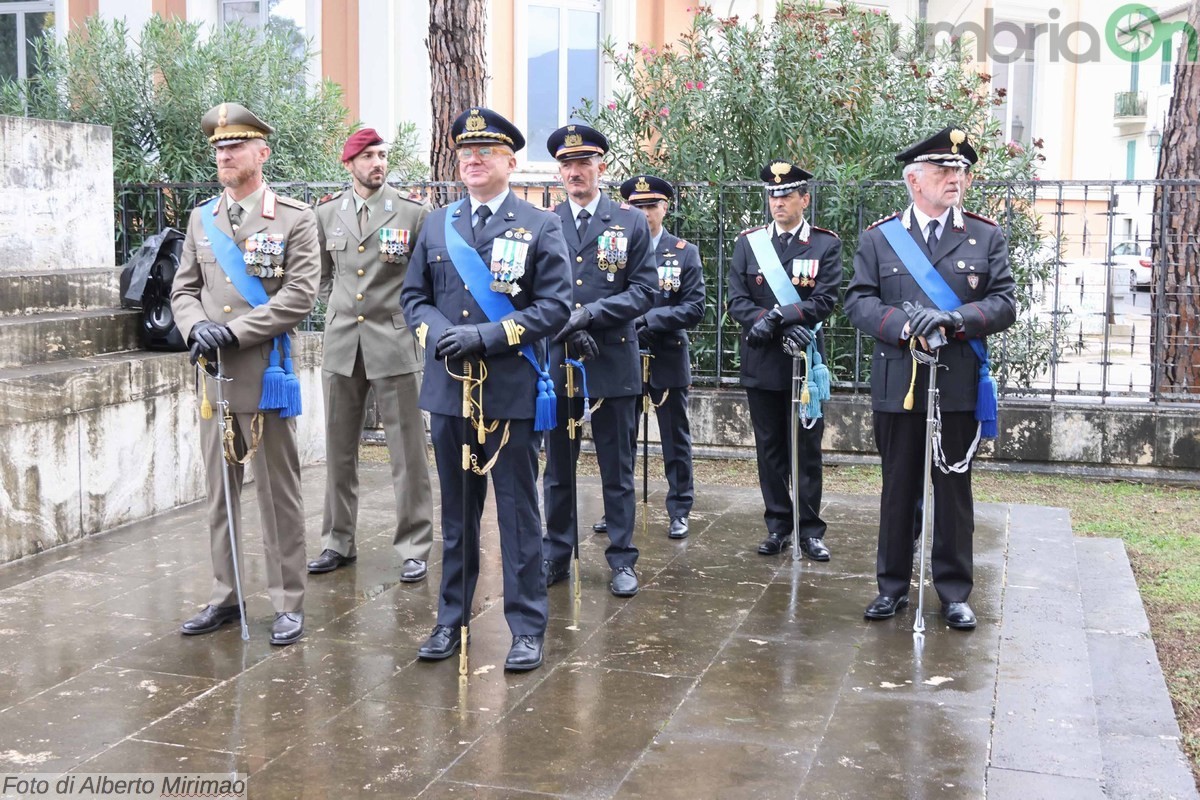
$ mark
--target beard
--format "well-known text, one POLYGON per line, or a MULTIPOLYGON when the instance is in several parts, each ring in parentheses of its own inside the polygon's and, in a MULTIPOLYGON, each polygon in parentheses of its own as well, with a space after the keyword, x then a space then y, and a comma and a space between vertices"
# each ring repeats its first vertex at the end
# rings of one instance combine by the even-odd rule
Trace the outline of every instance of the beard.
POLYGON ((218 168, 218 180, 223 187, 233 189, 237 189, 248 181, 255 175, 256 171, 254 166, 239 167, 231 166, 218 168))

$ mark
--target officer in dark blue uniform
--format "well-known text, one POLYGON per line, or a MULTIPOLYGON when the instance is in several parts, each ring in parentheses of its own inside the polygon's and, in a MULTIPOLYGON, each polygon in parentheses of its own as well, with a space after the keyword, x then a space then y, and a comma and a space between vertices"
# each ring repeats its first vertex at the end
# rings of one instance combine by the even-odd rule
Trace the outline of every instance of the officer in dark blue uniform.
POLYGON ((687 538, 688 517, 694 501, 691 439, 688 415, 688 399, 691 380, 688 330, 703 319, 705 304, 703 271, 698 248, 665 230, 663 223, 674 190, 670 183, 656 176, 640 175, 626 180, 620 187, 622 197, 646 215, 658 270, 659 290, 655 295, 654 306, 635 321, 639 344, 651 354, 649 387, 651 400, 655 405, 665 470, 669 488, 665 503, 670 520, 668 536, 673 539, 687 538))
POLYGON ((460 624, 470 608, 478 571, 480 520, 487 489, 486 463, 495 459, 490 473, 494 484, 503 563, 504 613, 514 638, 505 669, 528 670, 541 666, 548 610, 536 489, 537 445, 534 425, 539 373, 519 349, 532 343, 539 365, 545 365, 544 337, 558 333, 570 315, 569 271, 560 218, 521 200, 509 190, 509 177, 516 167, 514 152, 524 147, 524 136, 507 120, 487 108, 472 108, 458 117, 451 128, 461 176, 469 195, 465 202, 431 212, 414 246, 400 298, 406 319, 427 351, 419 406, 431 413, 431 430, 441 490, 443 564, 437 625, 417 655, 424 660, 447 659, 461 644, 460 624), (452 248, 462 241, 481 257, 492 278, 468 286, 452 248), (471 394, 476 406, 468 443, 464 442, 462 377, 468 368, 478 382, 471 394), (515 310, 490 320, 478 301, 481 291, 503 294, 515 310), (464 469, 463 448, 470 443, 471 470, 464 469), (462 597, 463 569, 467 569, 467 597, 462 597), (448 236, 447 217, 456 236, 448 236))
MULTIPOLYGON (((814 328, 833 312, 842 276, 841 241, 835 233, 812 225, 803 215, 810 202, 807 182, 813 175, 788 161, 774 160, 764 167, 759 176, 765 182, 773 223, 741 232, 736 242, 728 282, 728 312, 744 327, 741 339, 741 382, 746 391, 755 437, 760 485, 764 499, 767 536, 758 547, 759 554, 776 555, 792 543, 792 499, 788 484, 791 470, 789 426, 793 359, 784 349, 785 337, 794 348, 804 349, 812 341, 814 328), (784 303, 776 296, 752 247, 758 239, 775 257, 799 296, 800 303, 784 303)), ((827 525, 820 517, 822 490, 821 440, 824 420, 817 418, 811 428, 799 427, 798 488, 799 547, 809 558, 827 562, 831 555, 823 540, 827 525)), ((822 335, 817 333, 817 347, 824 356, 822 335)))
POLYGON ((584 363, 592 433, 602 480, 604 506, 610 544, 605 554, 612 572, 611 591, 618 596, 633 596, 639 589, 634 567, 639 553, 632 543, 636 503, 633 469, 637 406, 642 390, 641 367, 634 321, 650 308, 657 285, 657 273, 645 215, 628 205, 616 203, 599 191, 609 143, 599 131, 574 123, 556 130, 547 141, 548 150, 559 162, 559 172, 569 198, 554 209, 562 222, 572 270, 573 309, 566 325, 557 333, 551 361, 556 371, 554 384, 559 391, 559 424, 547 437, 547 462, 544 484, 547 523, 546 580, 549 586, 567 578, 578 525, 574 479, 581 438, 569 436, 568 418, 579 420, 584 417, 583 374, 573 374, 574 397, 565 397, 564 345, 571 358, 584 363))
POLYGON ((962 129, 948 127, 897 155, 912 202, 902 213, 880 221, 863 232, 854 261, 854 274, 845 297, 845 311, 855 327, 876 339, 871 371, 874 434, 881 458, 883 478, 877 560, 878 595, 863 612, 868 620, 888 619, 907 604, 912 574, 913 509, 918 508, 924 487, 928 366, 916 366, 908 348, 914 336, 923 348, 926 337, 940 329, 949 340, 940 350, 937 383, 941 421, 941 447, 948 459, 959 459, 962 471, 933 469, 934 512, 932 558, 932 577, 948 627, 969 630, 978 624, 967 600, 973 587, 973 540, 974 520, 970 460, 981 429, 975 417, 980 363, 969 341, 1006 330, 1015 320, 1015 288, 1003 232, 993 221, 960 209, 969 180, 966 172, 978 157, 962 129), (962 304, 952 309, 938 308, 924 292, 886 238, 881 226, 897 219, 962 304), (904 408, 912 386, 912 408, 904 408))

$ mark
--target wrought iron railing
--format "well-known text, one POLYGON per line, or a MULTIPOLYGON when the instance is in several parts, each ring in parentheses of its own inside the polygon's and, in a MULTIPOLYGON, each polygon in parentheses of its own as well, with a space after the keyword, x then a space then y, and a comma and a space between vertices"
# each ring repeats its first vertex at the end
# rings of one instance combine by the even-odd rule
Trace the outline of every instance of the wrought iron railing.
MULTIPOLYGON (((1003 396, 1100 402, 1195 401, 1195 387, 1167 385, 1162 367, 1164 348, 1173 343, 1167 322, 1175 307, 1160 264, 1171 236, 1196 235, 1172 231, 1166 223, 1177 202, 1197 202, 1200 181, 1031 181, 973 184, 966 205, 991 214, 1010 236, 1012 261, 1026 274, 1042 272, 1019 287, 1024 299, 1023 323, 989 341, 994 362, 1006 366, 999 379, 1003 396), (1031 219, 1037 219, 1037 234, 1030 235, 1031 219)), ((705 270, 708 311, 693 335, 693 376, 698 385, 737 386, 739 327, 724 312, 728 269, 738 232, 769 220, 761 183, 736 182, 722 185, 679 183, 666 227, 700 248, 705 270)), ((813 185, 809 216, 814 224, 834 229, 843 239, 844 282, 850 278, 858 232, 879 218, 903 208, 907 200, 900 181, 813 185)), ((184 228, 190 208, 220 190, 216 184, 151 184, 117 187, 117 259, 121 264, 145 237, 168 225, 184 228)), ((845 393, 867 393, 873 342, 848 324, 840 309, 824 328, 836 388, 845 393)), ((535 204, 550 207, 564 198, 557 182, 515 183, 513 189, 535 204)), ((343 186, 328 184, 277 184, 275 191, 311 202, 343 186)), ((462 196, 461 184, 423 184, 399 187, 445 203, 462 196)), ((321 309, 316 310, 309 327, 321 327, 321 309)))
POLYGON ((1144 92, 1123 91, 1114 93, 1114 117, 1120 118, 1139 117, 1145 117, 1147 110, 1147 98, 1144 92))

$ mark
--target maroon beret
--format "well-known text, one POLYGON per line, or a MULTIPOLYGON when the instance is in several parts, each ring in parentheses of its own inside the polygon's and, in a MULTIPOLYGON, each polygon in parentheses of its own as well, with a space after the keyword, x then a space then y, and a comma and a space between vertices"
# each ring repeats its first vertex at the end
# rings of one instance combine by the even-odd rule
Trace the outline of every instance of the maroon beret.
POLYGON ((347 162, 355 157, 368 147, 385 143, 384 139, 372 128, 362 128, 350 136, 344 145, 341 157, 343 162, 347 162))

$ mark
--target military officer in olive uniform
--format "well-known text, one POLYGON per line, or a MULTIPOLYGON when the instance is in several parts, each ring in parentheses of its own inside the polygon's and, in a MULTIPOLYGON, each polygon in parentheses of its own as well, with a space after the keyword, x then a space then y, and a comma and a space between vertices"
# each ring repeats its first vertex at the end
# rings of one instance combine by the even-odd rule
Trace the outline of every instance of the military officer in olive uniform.
POLYGON ((320 298, 328 303, 324 339, 323 379, 326 419, 327 472, 321 555, 307 565, 310 573, 325 573, 357 560, 355 533, 358 499, 358 455, 368 393, 371 389, 384 428, 390 459, 397 520, 392 543, 403 563, 400 580, 408 583, 425 579, 432 542, 432 496, 426 452, 424 423, 418 403, 422 356, 399 307, 399 296, 411 249, 431 208, 402 196, 387 183, 387 146, 375 130, 366 127, 347 138, 341 158, 352 179, 352 187, 323 201, 317 208, 322 261, 320 298))
POLYGON ((511 122, 490 109, 474 107, 460 115, 451 126, 461 178, 470 197, 430 214, 414 247, 401 295, 405 317, 426 350, 426 364, 420 397, 420 406, 429 412, 441 493, 443 566, 436 627, 417 653, 422 660, 441 660, 460 648, 463 617, 469 615, 478 571, 480 522, 487 490, 486 467, 491 461, 503 567, 504 614, 514 638, 504 668, 519 671, 535 669, 542 664, 548 609, 536 481, 538 439, 534 428, 549 423, 542 414, 554 408, 543 340, 560 329, 569 317, 569 270, 559 217, 518 198, 508 187, 524 137, 511 122), (464 442, 463 381, 468 366, 478 383, 472 390, 472 418, 469 441, 464 442), (463 469, 463 446, 470 445, 470 469, 463 469), (486 312, 495 307, 506 309, 502 315, 486 312), (463 572, 469 580, 463 597, 463 572))
MULTIPOLYGON (((293 328, 314 308, 320 274, 317 227, 313 212, 306 204, 276 195, 263 181, 262 168, 271 151, 266 139, 274 130, 239 103, 224 103, 206 112, 200 125, 215 149, 218 177, 225 191, 193 210, 171 296, 172 309, 181 334, 190 345, 193 364, 203 355, 211 364, 219 358, 234 439, 234 456, 253 464, 267 569, 268 594, 276 612, 270 642, 283 646, 302 636, 305 581, 305 533, 295 415, 299 413, 299 384, 290 373, 293 328)), ((199 422, 207 474, 208 514, 214 583, 207 607, 181 625, 183 635, 205 634, 239 618, 223 478, 223 449, 216 415, 199 422)), ((230 464, 232 513, 239 534, 243 464, 230 464)), ((206 374, 201 383, 204 398, 215 398, 215 384, 206 374)))
POLYGON ((871 371, 875 440, 881 456, 883 480, 877 560, 878 595, 863 613, 868 620, 888 619, 907 604, 912 572, 913 510, 919 507, 924 484, 928 366, 916 366, 908 348, 913 337, 926 350, 926 337, 939 331, 949 340, 939 351, 938 391, 940 400, 942 449, 949 460, 964 460, 962 472, 933 469, 934 513, 932 557, 932 581, 941 601, 943 618, 950 627, 969 630, 976 626, 976 617, 967 600, 973 587, 973 504, 969 455, 981 431, 975 415, 981 364, 970 342, 1007 329, 1015 320, 1014 282, 1003 232, 993 221, 960 209, 969 167, 977 161, 976 152, 961 129, 946 128, 897 155, 912 203, 901 213, 880 221, 863 232, 854 261, 854 274, 845 296, 845 311, 856 328, 876 339, 871 371), (959 301, 953 308, 939 308, 925 292, 887 238, 887 234, 910 237, 959 301), (912 408, 904 408, 910 385, 914 387, 912 408))
MULTIPOLYGON (((728 279, 729 293, 727 304, 730 315, 744 327, 741 339, 741 381, 746 390, 755 439, 760 487, 764 498, 767 536, 758 547, 759 554, 776 555, 792 543, 792 493, 788 490, 791 467, 789 427, 793 358, 784 349, 785 338, 794 349, 805 349, 813 339, 815 326, 827 319, 835 307, 842 275, 841 242, 836 233, 812 225, 803 215, 810 202, 808 183, 813 175, 788 161, 774 160, 761 169, 773 221, 768 226, 742 231, 736 242, 728 279), (775 295, 768 270, 783 267, 779 279, 794 286, 800 302, 785 302, 775 295), (771 260, 762 265, 756 248, 771 260)), ((799 546, 808 558, 828 562, 831 553, 823 540, 827 525, 820 516, 822 492, 821 440, 824 420, 817 418, 810 427, 799 426, 799 475, 791 477, 798 485, 799 546)), ((816 333, 816 346, 823 355, 823 335, 816 333)))
POLYGON ((698 248, 673 235, 662 226, 674 190, 670 183, 654 175, 639 175, 626 180, 620 187, 622 197, 646 215, 658 270, 659 288, 654 297, 654 306, 635 321, 640 346, 650 352, 650 397, 655 404, 665 471, 669 488, 665 503, 669 518, 668 537, 674 539, 686 538, 689 532, 688 519, 694 500, 691 436, 688 415, 688 399, 691 380, 688 330, 703 319, 705 305, 703 271, 698 248))
POLYGON ((642 381, 635 320, 649 310, 659 281, 645 216, 635 208, 615 202, 599 191, 609 144, 600 132, 582 124, 570 124, 553 132, 546 143, 550 153, 559 163, 559 173, 569 198, 554 209, 562 221, 573 273, 573 309, 569 320, 556 337, 551 362, 556 370, 555 385, 560 390, 559 424, 547 437, 547 464, 543 482, 547 520, 546 579, 549 586, 567 578, 578 525, 574 471, 582 437, 569 435, 568 420, 584 418, 586 403, 580 390, 586 382, 592 431, 601 477, 609 546, 605 554, 612 573, 610 588, 615 596, 633 596, 638 590, 638 579, 634 568, 639 554, 632 540, 636 502, 633 467, 633 446, 642 381), (584 373, 574 375, 575 397, 565 398, 564 345, 571 358, 584 363, 584 373))

